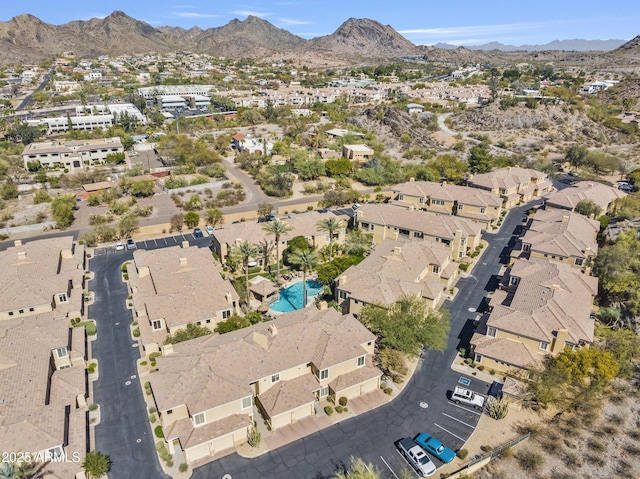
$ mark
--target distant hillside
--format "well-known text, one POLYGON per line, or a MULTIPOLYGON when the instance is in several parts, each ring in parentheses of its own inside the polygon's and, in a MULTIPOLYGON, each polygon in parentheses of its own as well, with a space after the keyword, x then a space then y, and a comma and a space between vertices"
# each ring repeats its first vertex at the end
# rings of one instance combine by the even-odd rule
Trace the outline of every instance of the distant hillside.
POLYGON ((482 46, 469 48, 457 47, 452 49, 427 46, 416 46, 389 26, 370 19, 349 18, 332 34, 309 40, 304 39, 253 15, 241 21, 236 18, 224 26, 206 29, 195 27, 188 30, 179 27, 163 26, 157 28, 128 16, 117 10, 105 18, 71 22, 58 26, 45 23, 31 15, 20 15, 0 24, 0 63, 30 63, 53 57, 64 51, 74 51, 77 57, 93 58, 103 54, 115 55, 154 52, 162 53, 183 51, 235 58, 252 58, 258 60, 288 59, 297 64, 324 66, 352 65, 394 60, 400 57, 420 57, 429 61, 456 63, 465 62, 498 64, 525 61, 555 62, 568 65, 616 67, 620 70, 636 69, 640 63, 640 42, 637 38, 609 52, 565 52, 552 49, 605 48, 605 44, 577 40, 553 42, 547 45, 512 47, 517 48, 541 47, 543 51, 502 51, 499 42, 484 45, 492 50, 479 50, 482 46))
MULTIPOLYGON (((625 40, 616 39, 604 40, 594 40, 573 39, 569 40, 557 40, 544 44, 522 45, 518 46, 505 44, 498 42, 492 42, 484 44, 465 46, 470 50, 496 50, 508 52, 513 51, 545 51, 549 50, 568 51, 582 52, 597 51, 610 51, 619 47, 625 43, 625 40)), ((446 49, 456 49, 458 46, 445 43, 437 43, 434 47, 446 49)))

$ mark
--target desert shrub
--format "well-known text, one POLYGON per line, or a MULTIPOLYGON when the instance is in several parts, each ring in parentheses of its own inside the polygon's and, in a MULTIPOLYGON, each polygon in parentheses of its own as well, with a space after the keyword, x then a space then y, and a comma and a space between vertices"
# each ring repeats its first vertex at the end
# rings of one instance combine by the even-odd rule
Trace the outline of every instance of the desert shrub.
POLYGON ((531 472, 536 472, 540 470, 544 463, 544 457, 540 453, 533 451, 529 449, 518 451, 516 458, 521 467, 525 470, 531 472))
POLYGON ((135 328, 132 333, 135 338, 136 336, 136 338, 140 336, 140 332, 139 328, 135 328))
POLYGON ((262 439, 261 433, 258 430, 255 426, 252 427, 247 429, 247 438, 248 444, 252 447, 258 447, 262 439))
POLYGON ((324 407, 324 411, 327 416, 331 416, 329 415, 333 414, 333 408, 330 406, 328 405, 324 407))
POLYGON ((388 395, 392 394, 393 391, 392 388, 391 388, 387 386, 387 387, 383 389, 384 393, 388 395))
POLYGON ((152 413, 149 417, 149 419, 152 424, 156 422, 157 420, 156 416, 153 414, 152 413))
POLYGON ((348 400, 345 396, 339 398, 339 404, 344 407, 345 406, 347 406, 348 400))
POLYGON ((335 411, 340 414, 344 411, 344 410, 343 406, 339 405, 338 404, 335 408, 335 411))
POLYGON ((456 454, 459 459, 464 460, 468 455, 468 450, 464 448, 461 448, 456 454))
POLYGON ((188 469, 188 465, 185 463, 181 463, 179 466, 179 471, 182 472, 186 472, 188 469))

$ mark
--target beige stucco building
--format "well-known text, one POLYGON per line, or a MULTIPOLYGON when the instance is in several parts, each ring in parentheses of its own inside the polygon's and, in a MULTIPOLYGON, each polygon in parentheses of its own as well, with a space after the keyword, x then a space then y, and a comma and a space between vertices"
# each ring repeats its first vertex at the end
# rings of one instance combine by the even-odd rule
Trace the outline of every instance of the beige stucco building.
POLYGON ((27 169, 29 163, 38 162, 44 167, 52 168, 58 166, 71 170, 78 169, 85 169, 97 165, 103 164, 109 154, 125 152, 119 137, 84 140, 67 140, 56 142, 41 142, 28 144, 23 151, 22 156, 25 169, 27 169))
POLYGON ((385 239, 412 239, 430 241, 443 244, 449 248, 452 260, 459 260, 479 246, 481 238, 481 229, 480 225, 467 219, 454 216, 437 214, 415 209, 386 204, 364 204, 355 212, 355 226, 372 235, 375 243, 379 243, 385 239))
POLYGON ((434 310, 442 298, 443 290, 451 287, 458 273, 458 264, 451 261, 449 248, 441 243, 422 241, 384 239, 360 264, 349 267, 335 281, 336 300, 341 304, 344 313, 349 313, 358 316, 364 305, 373 303, 388 306, 396 302, 404 296, 415 296, 425 299, 434 310))
POLYGON ((245 441, 248 427, 264 418, 273 430, 316 414, 320 401, 328 396, 354 398, 379 389, 382 372, 372 365, 375 337, 351 315, 342 315, 333 309, 307 308, 283 315, 271 321, 221 335, 211 335, 169 346, 157 361, 158 372, 148 376, 165 437, 171 452, 181 448, 189 462, 206 457, 245 441))
POLYGON ((412 205, 417 208, 435 213, 458 216, 479 223, 483 229, 489 229, 496 225, 502 211, 502 198, 497 194, 469 187, 450 184, 445 181, 441 183, 409 180, 411 181, 394 186, 392 190, 398 205, 412 205))
POLYGON ((577 205, 582 201, 591 201, 597 205, 601 210, 603 214, 608 213, 611 203, 615 200, 626 196, 626 193, 622 192, 618 188, 591 181, 580 181, 569 187, 557 191, 547 196, 545 200, 545 208, 550 209, 560 209, 574 211, 577 205))
POLYGON ((239 296, 228 279, 224 279, 209 250, 205 248, 190 247, 186 242, 182 247, 178 246, 148 251, 140 249, 134 252, 134 260, 126 265, 129 281, 129 286, 132 297, 134 320, 138 322, 141 343, 145 352, 149 354, 158 351, 168 335, 185 328, 190 324, 206 327, 213 330, 219 322, 227 319, 235 313, 240 313, 239 296))
POLYGON ((497 169, 488 173, 474 175, 468 179, 468 186, 485 190, 501 196, 503 200, 503 208, 509 209, 517 205, 525 203, 553 191, 552 183, 547 174, 533 169, 514 166, 497 169))
POLYGON ((365 163, 369 160, 373 158, 375 153, 373 149, 370 148, 364 144, 351 144, 349 145, 343 145, 342 153, 344 157, 349 159, 358 163, 365 163))
POLYGON ((57 238, 20 242, 0 253, 0 267, 2 271, 3 289, 0 299, 0 444, 4 453, 27 452, 40 458, 40 462, 51 459, 47 467, 52 478, 71 478, 80 470, 79 462, 84 457, 87 441, 87 362, 85 327, 72 327, 70 319, 81 318, 84 300, 82 291, 85 271, 84 247, 74 243, 71 236, 57 238))
POLYGON ((600 222, 566 210, 538 210, 528 221, 524 234, 519 238, 512 252, 512 256, 525 259, 536 258, 565 263, 584 272, 589 272, 598 250, 597 236, 600 229, 600 222))
POLYGON ((491 298, 488 312, 482 318, 471 340, 472 354, 475 362, 489 369, 526 378, 531 369, 539 367, 547 355, 556 355, 566 348, 586 347, 593 342, 595 320, 590 317, 593 300, 598 290, 597 278, 588 276, 566 264, 536 259, 516 260, 512 268, 506 271, 501 281, 501 286, 491 298))

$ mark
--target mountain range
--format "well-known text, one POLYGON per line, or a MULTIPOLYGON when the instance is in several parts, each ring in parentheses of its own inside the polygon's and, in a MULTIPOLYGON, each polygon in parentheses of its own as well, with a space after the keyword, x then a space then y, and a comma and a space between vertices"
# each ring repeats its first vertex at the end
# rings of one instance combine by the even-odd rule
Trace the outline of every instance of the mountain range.
MULTIPOLYGON (((555 40, 545 44, 520 45, 518 46, 505 44, 498 42, 492 42, 484 44, 465 46, 471 50, 479 50, 520 51, 547 51, 551 50, 583 52, 594 51, 607 51, 614 50, 622 45, 627 41, 620 39, 596 40, 572 39, 566 40, 555 40)), ((459 46, 446 43, 438 43, 433 46, 438 48, 451 49, 455 49, 459 46)))
MULTIPOLYGON (((488 50, 476 51, 461 46, 451 50, 429 46, 419 46, 412 43, 389 26, 370 19, 348 19, 332 34, 308 40, 276 27, 268 21, 252 15, 242 21, 235 19, 223 26, 205 29, 194 27, 189 29, 167 26, 157 28, 131 17, 120 11, 115 11, 110 16, 83 21, 72 21, 58 26, 46 23, 28 13, 0 23, 0 63, 26 63, 54 57, 64 51, 74 51, 77 57, 93 58, 101 55, 138 54, 152 52, 162 53, 184 51, 233 58, 249 58, 262 60, 295 58, 306 64, 327 66, 394 58, 402 56, 414 56, 436 61, 467 62, 489 62, 506 59, 511 52, 500 51, 499 44, 488 44, 488 50)), ((621 54, 612 56, 625 65, 630 62, 636 66, 640 61, 640 46, 637 38, 613 50, 621 54)), ((548 50, 542 52, 524 52, 524 57, 529 54, 538 60, 561 61, 573 58, 567 53, 548 50)), ((581 53, 571 61, 579 63, 599 59, 596 63, 609 64, 610 60, 601 56, 608 53, 599 52, 600 58, 591 53, 581 53)), ((569 49, 568 45, 577 45, 577 39, 568 44, 558 42, 559 47, 569 49)), ((521 59, 523 52, 515 52, 521 59)))

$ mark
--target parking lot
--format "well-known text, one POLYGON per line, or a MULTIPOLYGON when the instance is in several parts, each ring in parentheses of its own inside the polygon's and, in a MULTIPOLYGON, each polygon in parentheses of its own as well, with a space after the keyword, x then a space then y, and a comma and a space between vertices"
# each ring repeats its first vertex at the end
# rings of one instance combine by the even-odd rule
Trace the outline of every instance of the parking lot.
POLYGON ((132 249, 126 248, 118 252, 115 245, 96 248, 93 253, 97 256, 105 254, 127 254, 131 255, 134 249, 140 249, 151 250, 173 246, 181 245, 183 241, 189 242, 190 246, 207 247, 211 244, 211 237, 205 232, 203 237, 196 238, 193 232, 189 232, 181 233, 176 235, 159 238, 139 241, 134 242, 136 247, 132 249))

